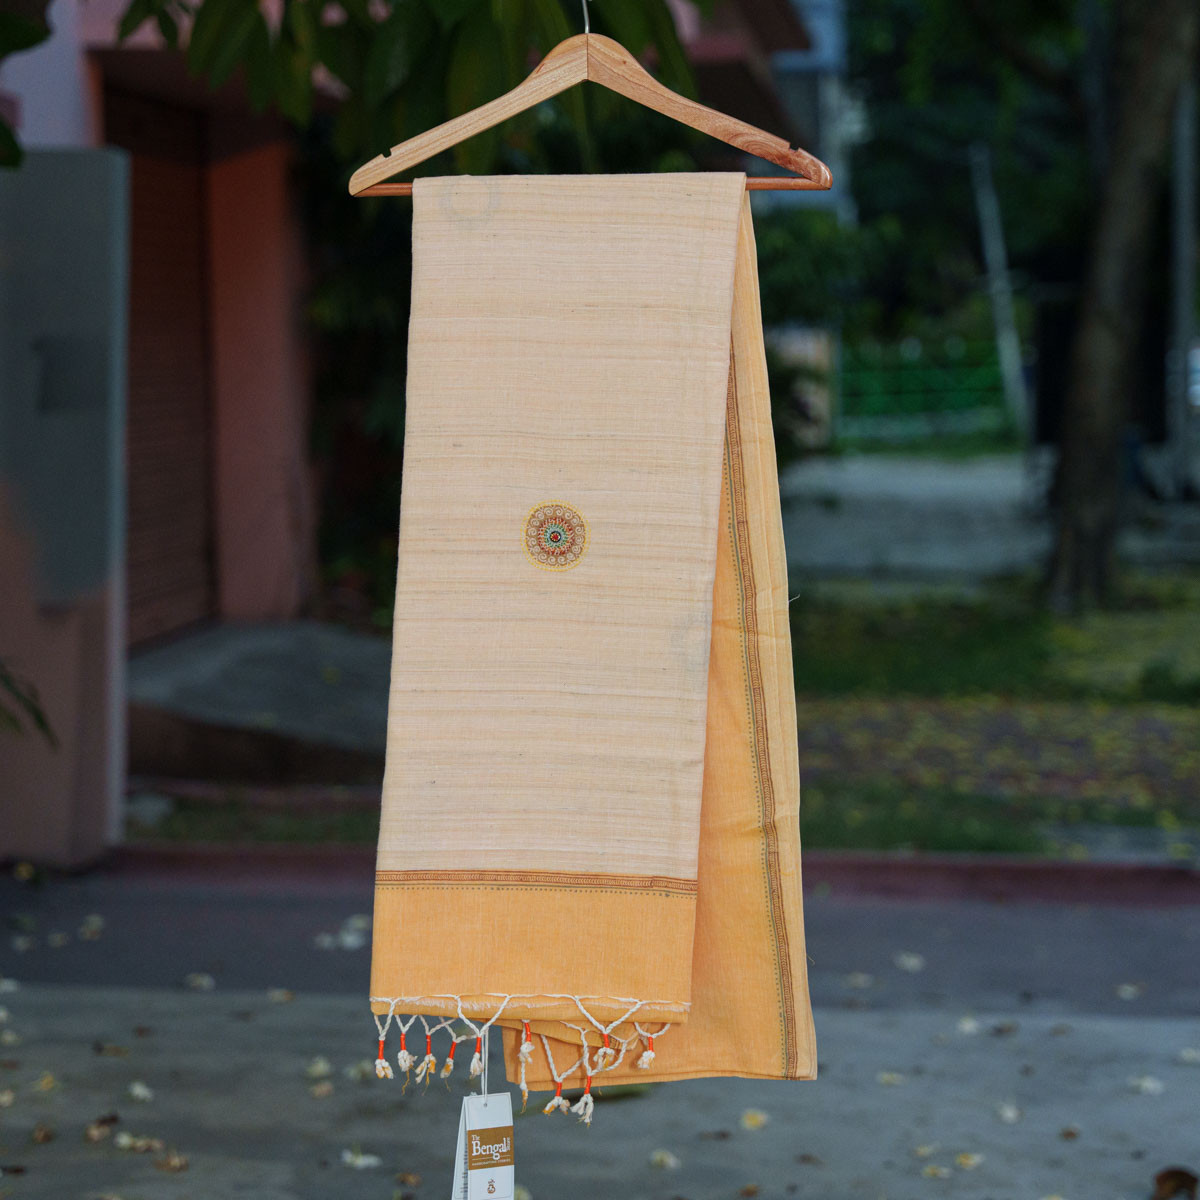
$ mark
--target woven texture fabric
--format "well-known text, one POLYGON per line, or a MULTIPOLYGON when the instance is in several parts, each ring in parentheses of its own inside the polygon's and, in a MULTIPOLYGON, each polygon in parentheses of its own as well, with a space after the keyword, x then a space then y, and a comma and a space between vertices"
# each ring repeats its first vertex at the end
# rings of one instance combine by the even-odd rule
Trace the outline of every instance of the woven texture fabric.
POLYGON ((750 215, 742 175, 701 175, 428 179, 416 184, 406 437, 387 759, 377 872, 371 1000, 383 1034, 423 1013, 423 1027, 460 1039, 491 1023, 504 1027, 509 1074, 532 1088, 717 1074, 810 1078, 816 1071, 801 918, 796 747, 785 568, 750 215))

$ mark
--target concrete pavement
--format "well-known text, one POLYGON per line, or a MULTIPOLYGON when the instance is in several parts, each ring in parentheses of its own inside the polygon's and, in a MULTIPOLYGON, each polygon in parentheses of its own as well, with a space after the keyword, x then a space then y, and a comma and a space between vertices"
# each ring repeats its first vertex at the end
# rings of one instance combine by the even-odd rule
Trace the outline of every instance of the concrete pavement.
MULTIPOLYGON (((628 1098, 601 1098, 593 1127, 531 1113, 516 1125, 518 1178, 536 1200, 565 1196, 701 1200, 747 1196, 906 1200, 942 1195, 970 1200, 1134 1200, 1148 1195, 1155 1170, 1200 1163, 1200 907, 1116 907, 879 899, 830 895, 810 898, 806 923, 822 1072, 817 1083, 703 1081, 662 1086, 628 1098), (768 1114, 764 1129, 741 1128, 748 1108, 768 1114), (674 1170, 650 1166, 660 1149, 680 1160, 674 1170)), ((0 909, 9 917, 0 973, 21 986, 0 996, 8 1014, 0 1057, 0 1138, 0 1166, 26 1169, 0 1179, 11 1200, 118 1196, 125 1200, 325 1200, 446 1194, 462 1080, 424 1092, 345 1073, 373 1055, 373 1030, 366 1013, 369 880, 331 869, 324 878, 278 876, 217 883, 189 873, 96 874, 32 887, 0 882, 0 909), (118 1131, 162 1140, 163 1150, 142 1155, 116 1147, 118 1131), (114 1112, 120 1119, 99 1143, 84 1139, 86 1125, 114 1112), (361 1169, 342 1163, 342 1152, 358 1150, 381 1161, 361 1169), (182 986, 193 973, 211 974, 211 992, 182 986), (188 1159, 186 1171, 164 1170, 171 1147, 188 1159), (306 1073, 317 1055, 329 1060, 328 1079, 306 1073), (138 1102, 128 1091, 134 1081, 149 1086, 154 1099, 138 1102), (34 1142, 39 1124, 54 1137, 34 1142)))
MULTIPOLYGON (((1164 1166, 1200 1160, 1200 1067, 1180 1056, 1200 1042, 1200 1022, 1193 1018, 1019 1016, 1008 1010, 973 1015, 977 1026, 924 1010, 860 1012, 823 1008, 816 1015, 823 1067, 816 1083, 706 1080, 655 1087, 633 1097, 599 1100, 592 1128, 533 1109, 516 1123, 517 1178, 536 1200, 575 1195, 602 1200, 799 1196, 822 1200, 914 1200, 935 1195, 976 1200, 1130 1200, 1147 1195, 1152 1175, 1164 1166), (742 1128, 748 1109, 767 1114, 761 1130, 742 1128), (658 1150, 679 1160, 675 1169, 652 1166, 658 1150)), ((25 1169, 0 1181, 12 1199, 65 1200, 119 1196, 124 1200, 348 1200, 445 1195, 450 1179, 459 1101, 466 1081, 402 1091, 399 1081, 347 1078, 372 1051, 356 998, 300 996, 286 1004, 270 1003, 261 991, 188 994, 162 990, 37 986, 4 997, 22 1045, 10 1049, 2 1083, 16 1094, 0 1116, 0 1165, 25 1169), (118 1133, 161 1140, 162 1148, 139 1154, 119 1146, 118 1133), (112 1135, 95 1144, 84 1137, 87 1124, 115 1113, 112 1135), (342 1161, 346 1151, 379 1159, 362 1169, 342 1161), (327 1081, 307 1074, 318 1055, 329 1061, 327 1081), (166 1171, 172 1149, 188 1160, 185 1171, 166 1171), (129 1095, 135 1081, 149 1088, 153 1098, 139 1102, 129 1095)))

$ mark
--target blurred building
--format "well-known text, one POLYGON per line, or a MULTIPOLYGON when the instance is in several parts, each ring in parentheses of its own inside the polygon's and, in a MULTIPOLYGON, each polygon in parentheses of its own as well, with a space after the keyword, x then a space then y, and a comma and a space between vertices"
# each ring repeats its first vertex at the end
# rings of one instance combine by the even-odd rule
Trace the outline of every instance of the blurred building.
MULTIPOLYGON (((116 34, 124 0, 54 0, 49 42, 6 61, 0 74, 0 102, 30 153, 24 166, 0 184, 0 476, 0 659, 37 685, 59 745, 33 735, 5 736, 0 781, 0 854, 74 864, 94 858, 120 836, 125 778, 125 663, 129 650, 215 622, 284 622, 304 611, 315 581, 313 488, 306 451, 310 393, 301 316, 305 287, 305 244, 289 180, 292 144, 282 122, 253 115, 238 84, 211 91, 146 29, 123 44, 116 34)), ((681 0, 673 5, 705 101, 790 138, 839 165, 835 90, 841 70, 840 9, 833 0, 725 0, 706 24, 681 0), (815 43, 805 14, 812 6, 822 41, 815 43)))
POLYGON ((35 736, 6 737, 0 800, 0 853, 74 862, 96 856, 119 832, 124 775, 124 662, 127 649, 207 621, 283 621, 301 612, 314 583, 312 490, 306 454, 308 396, 302 322, 304 246, 289 187, 290 140, 282 123, 253 116, 236 87, 212 93, 148 35, 118 47, 119 0, 56 0, 50 14, 55 33, 43 46, 5 62, 0 92, 30 153, 25 166, 0 182, 8 207, 3 231, 31 260, 20 278, 8 273, 8 304, 29 313, 31 287, 43 293, 36 326, 7 324, 0 368, 0 434, 5 440, 0 500, 5 585, 0 592, 0 654, 37 685, 60 744, 56 750, 35 736), (70 397, 71 299, 82 286, 121 317, 115 389, 70 397), (86 281, 55 255, 55 246, 87 245, 89 216, 105 213, 105 243, 122 247, 119 266, 86 281), (79 440, 94 437, 97 421, 117 437, 112 471, 108 486, 78 477, 79 440), (112 492, 117 509, 106 573, 73 576, 69 565, 95 550, 99 498, 112 492), (33 181, 53 181, 55 225, 46 224, 44 193, 33 181), (75 494, 80 507, 49 501, 56 495, 75 494))

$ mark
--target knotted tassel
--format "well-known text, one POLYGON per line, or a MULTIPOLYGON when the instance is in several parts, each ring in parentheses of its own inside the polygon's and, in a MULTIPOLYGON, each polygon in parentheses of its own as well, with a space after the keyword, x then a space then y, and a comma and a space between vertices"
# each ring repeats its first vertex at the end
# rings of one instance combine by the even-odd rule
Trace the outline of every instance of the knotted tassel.
POLYGON ((606 1031, 603 1035, 603 1046, 598 1051, 596 1057, 596 1071, 606 1070, 616 1057, 616 1051, 611 1048, 609 1035, 606 1031))
POLYGON ((532 1060, 534 1049, 528 1021, 522 1023, 524 1027, 523 1034, 523 1040, 519 1050, 519 1059, 523 1062, 527 1063, 532 1060))
POLYGON ((413 1055, 407 1050, 406 1043, 406 1032, 401 1031, 400 1049, 397 1058, 397 1064, 400 1070, 407 1076, 414 1066, 416 1061, 413 1055))
POLYGON ((385 1039, 381 1037, 378 1043, 378 1055, 375 1064, 375 1068, 377 1077, 383 1079, 390 1079, 394 1078, 392 1069, 385 1057, 384 1045, 385 1039))
POLYGON ((418 1082, 424 1081, 428 1085, 437 1066, 431 1047, 431 1034, 426 1034, 426 1054, 417 1068, 416 1077, 418 1082))
POLYGON ((563 1082, 558 1080, 555 1095, 545 1106, 543 1112, 548 1115, 559 1109, 566 1113, 571 1110, 568 1101, 562 1096, 563 1082))
POLYGON ((475 1051, 469 1069, 469 1077, 474 1078, 482 1074, 483 1069, 482 1050, 482 1036, 477 1036, 475 1044, 475 1051))
POLYGON ((590 1126, 594 1107, 594 1101, 591 1095, 592 1077, 588 1075, 585 1081, 585 1090, 580 1099, 570 1110, 578 1115, 581 1122, 590 1126))
POLYGON ((442 1078, 445 1079, 449 1077, 453 1070, 454 1066, 457 1043, 452 1041, 449 1053, 440 1073, 442 1078))
POLYGON ((647 1048, 640 1056, 636 1064, 636 1068, 648 1069, 654 1061, 656 1056, 654 1048, 654 1036, 647 1036, 647 1048))

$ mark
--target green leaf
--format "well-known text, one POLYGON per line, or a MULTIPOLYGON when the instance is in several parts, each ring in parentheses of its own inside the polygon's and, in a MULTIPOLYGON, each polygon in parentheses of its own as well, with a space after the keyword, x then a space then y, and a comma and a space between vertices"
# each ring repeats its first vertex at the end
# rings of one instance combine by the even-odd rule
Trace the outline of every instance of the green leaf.
POLYGON ((363 76, 362 93, 364 102, 370 107, 376 106, 408 81, 413 65, 424 52, 435 31, 433 23, 424 8, 414 3, 398 3, 386 21, 379 25, 372 37, 363 76))
POLYGON ((275 46, 274 68, 277 105, 284 116, 301 128, 306 127, 311 119, 312 111, 312 63, 310 58, 287 40, 282 38, 275 46))
MULTIPOLYGON (((571 36, 573 31, 558 0, 534 0, 535 25, 544 50, 548 52, 557 43, 571 36)), ((595 152, 587 121, 587 109, 582 88, 575 86, 560 96, 559 102, 566 112, 579 137, 581 148, 581 159, 586 170, 595 170, 597 166, 595 152)))
POLYGON ((4 662, 0 660, 0 695, 4 695, 16 705, 16 713, 5 704, 0 704, 0 710, 6 717, 5 724, 9 729, 21 729, 20 716, 24 716, 47 740, 52 746, 57 747, 57 740, 43 708, 36 687, 30 682, 15 676, 4 662))
POLYGON ((664 0, 646 0, 646 14, 653 42, 659 55, 659 75, 664 83, 683 94, 694 98, 696 91, 695 80, 672 15, 664 0))
POLYGON ((236 21, 239 11, 250 7, 252 0, 203 0, 196 9, 195 18, 190 34, 187 51, 187 61, 189 69, 193 74, 206 74, 219 51, 227 25, 232 21, 236 21))
POLYGON ((226 81, 248 52, 251 41, 258 27, 264 22, 256 4, 236 13, 226 24, 225 33, 209 65, 208 78, 211 87, 218 88, 226 81))
POLYGON ((178 48, 178 24, 172 13, 168 9, 164 8, 155 15, 156 21, 160 34, 170 48, 178 48))
POLYGON ((429 0, 430 5, 444 30, 448 31, 460 21, 474 10, 483 7, 483 0, 429 0))
POLYGON ((44 41, 50 36, 50 29, 48 25, 18 14, 0 9, 0 57, 30 49, 44 41))
POLYGON ((121 17, 118 27, 118 38, 122 41, 131 36, 145 22, 155 16, 158 6, 154 0, 132 0, 121 17))
POLYGON ((299 48, 312 56, 316 42, 316 32, 319 26, 316 8, 309 0, 286 0, 284 11, 284 28, 299 48))
POLYGON ((260 16, 248 42, 244 59, 245 75, 249 101, 254 112, 262 112, 267 107, 275 90, 275 63, 272 51, 270 31, 264 19, 260 16))
POLYGON ((653 6, 654 0, 604 0, 595 6, 593 12, 597 22, 634 55, 642 53, 653 40, 651 26, 647 16, 647 8, 653 6))
MULTIPOLYGON (((455 116, 493 99, 504 91, 507 83, 503 63, 501 32, 485 9, 463 22, 454 38, 447 75, 446 93, 448 110, 455 116)), ((494 128, 455 147, 455 157, 459 170, 471 173, 482 173, 493 167, 499 143, 499 132, 494 128)))
POLYGON ((554 45, 580 31, 572 29, 567 20, 559 0, 533 0, 533 7, 535 27, 544 51, 549 51, 554 45))
POLYGON ((12 128, 0 117, 0 168, 16 168, 23 159, 23 152, 12 128))

